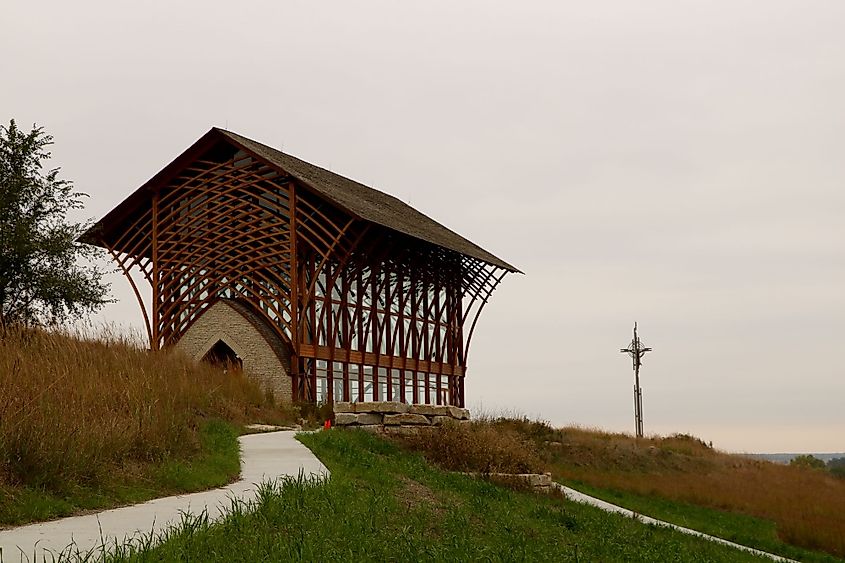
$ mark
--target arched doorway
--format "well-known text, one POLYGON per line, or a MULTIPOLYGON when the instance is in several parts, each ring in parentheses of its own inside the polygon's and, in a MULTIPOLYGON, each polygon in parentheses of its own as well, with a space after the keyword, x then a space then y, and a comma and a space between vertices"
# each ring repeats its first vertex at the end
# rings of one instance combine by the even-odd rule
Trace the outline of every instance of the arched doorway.
POLYGON ((243 361, 231 347, 227 343, 222 340, 218 340, 208 351, 202 359, 202 361, 221 368, 225 370, 243 370, 243 361))

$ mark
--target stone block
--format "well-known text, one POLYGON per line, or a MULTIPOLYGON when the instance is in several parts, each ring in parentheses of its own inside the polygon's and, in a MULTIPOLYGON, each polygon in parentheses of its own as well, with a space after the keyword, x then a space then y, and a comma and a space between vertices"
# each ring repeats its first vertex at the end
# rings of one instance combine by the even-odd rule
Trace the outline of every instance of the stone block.
POLYGON ((358 420, 357 415, 352 413, 335 413, 335 419, 334 424, 338 426, 344 426, 357 424, 358 420))
POLYGON ((450 416, 433 416, 431 420, 432 420, 432 425, 437 426, 454 422, 454 419, 450 416))
POLYGON ((427 427, 419 426, 384 426, 383 428, 385 433, 390 435, 397 436, 408 436, 417 435, 422 429, 427 427))
POLYGON ((452 416, 451 409, 452 407, 444 405, 412 405, 410 409, 410 413, 415 414, 419 414, 427 416, 452 416))
POLYGON ((466 409, 453 406, 450 406, 450 412, 452 417, 459 420, 469 420, 470 414, 468 410, 466 409))
POLYGON ((337 402, 333 403, 333 413, 355 413, 355 407, 354 403, 348 402, 337 402))
POLYGON ((528 480, 529 484, 534 488, 550 488, 552 481, 551 474, 526 474, 525 476, 528 480))
POLYGON ((402 414, 410 412, 410 405, 398 402, 360 402, 355 404, 355 413, 371 413, 394 414, 402 414))
POLYGON ((363 414, 356 414, 357 424, 362 425, 381 425, 383 420, 382 414, 361 413, 363 414))
POLYGON ((384 424, 392 426, 419 425, 430 425, 429 419, 423 415, 406 413, 400 414, 384 414, 384 424))

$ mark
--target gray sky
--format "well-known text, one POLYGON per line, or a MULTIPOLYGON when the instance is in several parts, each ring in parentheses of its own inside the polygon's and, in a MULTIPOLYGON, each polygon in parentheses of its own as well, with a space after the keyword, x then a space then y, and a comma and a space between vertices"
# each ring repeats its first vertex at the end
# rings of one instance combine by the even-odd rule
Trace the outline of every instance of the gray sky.
MULTIPOLYGON (((635 319, 644 342, 656 350, 646 357, 642 375, 646 432, 688 432, 733 451, 845 451, 845 259, 845 32, 845 4, 840 0, 509 2, 282 1, 244 2, 4 1, 0 7, 0 120, 42 125, 55 136, 54 163, 90 197, 85 216, 99 218, 214 125, 235 131, 395 195, 524 270, 525 276, 508 276, 482 315, 470 354, 467 387, 470 406, 613 430, 632 431, 631 366, 618 349, 628 344, 635 319)), ((140 316, 127 283, 115 275, 114 294, 121 302, 104 310, 97 320, 140 326, 140 316)))

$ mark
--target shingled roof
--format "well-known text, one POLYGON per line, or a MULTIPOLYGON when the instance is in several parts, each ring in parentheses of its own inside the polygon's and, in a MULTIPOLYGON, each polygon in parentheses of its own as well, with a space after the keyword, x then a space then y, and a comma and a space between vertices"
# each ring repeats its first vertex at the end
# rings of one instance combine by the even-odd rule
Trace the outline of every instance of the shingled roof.
MULTIPOLYGON (((520 272, 518 269, 422 213, 395 197, 235 133, 213 127, 194 147, 210 136, 220 136, 237 147, 265 161, 269 165, 287 174, 315 193, 344 210, 360 218, 426 242, 451 250, 512 272, 520 272)), ((178 167, 192 149, 188 149, 185 153, 129 197, 93 227, 80 240, 93 243, 93 233, 117 217, 129 213, 128 208, 142 191, 168 172, 171 167, 178 167)))

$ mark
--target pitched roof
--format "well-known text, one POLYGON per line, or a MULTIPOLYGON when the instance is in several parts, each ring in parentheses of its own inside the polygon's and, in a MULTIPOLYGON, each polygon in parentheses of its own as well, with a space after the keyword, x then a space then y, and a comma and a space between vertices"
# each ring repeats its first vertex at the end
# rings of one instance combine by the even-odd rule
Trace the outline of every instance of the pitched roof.
POLYGON ((422 213, 395 197, 307 162, 235 133, 218 129, 222 134, 249 151, 277 166, 325 198, 363 219, 405 234, 486 262, 513 272, 519 272, 516 268, 422 213))
MULTIPOLYGON (((512 272, 521 272, 516 268, 393 196, 377 190, 238 134, 213 127, 192 149, 210 136, 221 136, 237 147, 251 153, 294 178, 315 193, 344 210, 362 219, 427 242, 485 262, 512 272)), ((81 238, 86 241, 92 238, 87 236, 107 221, 130 211, 124 208, 122 213, 117 213, 119 209, 136 202, 138 193, 167 174, 169 168, 183 164, 187 151, 113 210, 81 238)))

